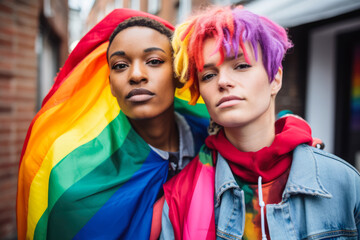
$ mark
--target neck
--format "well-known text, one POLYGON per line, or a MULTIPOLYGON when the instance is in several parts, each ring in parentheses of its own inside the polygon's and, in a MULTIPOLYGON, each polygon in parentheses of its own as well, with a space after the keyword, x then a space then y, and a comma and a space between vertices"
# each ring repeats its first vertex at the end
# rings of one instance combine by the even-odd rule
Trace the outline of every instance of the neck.
POLYGON ((177 152, 179 149, 179 134, 176 123, 175 118, 174 109, 172 105, 170 108, 161 114, 153 118, 149 119, 143 119, 139 120, 129 119, 132 126, 135 130, 144 140, 146 142, 152 146, 159 149, 170 152, 177 152))
POLYGON ((265 147, 270 147, 275 137, 275 113, 274 108, 270 107, 265 113, 258 118, 251 122, 239 127, 228 128, 224 128, 225 135, 229 142, 233 145, 239 150, 243 152, 256 152, 265 147))

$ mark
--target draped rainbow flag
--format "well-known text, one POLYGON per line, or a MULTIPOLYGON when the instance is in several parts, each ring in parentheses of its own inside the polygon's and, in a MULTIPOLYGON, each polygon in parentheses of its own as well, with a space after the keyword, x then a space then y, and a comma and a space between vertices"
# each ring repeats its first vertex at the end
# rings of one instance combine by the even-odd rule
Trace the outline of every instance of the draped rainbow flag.
POLYGON ((200 150, 198 155, 177 175, 164 184, 164 193, 166 201, 169 207, 169 216, 174 232, 174 238, 177 240, 188 240, 197 239, 215 240, 216 236, 215 229, 214 197, 215 185, 215 172, 214 161, 216 152, 213 151, 203 145, 200 150))
MULTIPOLYGON (((17 223, 19 239, 87 239, 95 238, 110 239, 147 239, 150 233, 152 213, 152 206, 156 199, 156 195, 167 177, 167 163, 158 157, 132 128, 125 115, 121 112, 116 100, 111 94, 108 78, 109 73, 106 57, 106 52, 109 36, 120 22, 132 16, 145 16, 153 18, 165 24, 168 28, 173 29, 172 25, 153 15, 129 9, 118 9, 113 11, 84 36, 70 55, 57 77, 54 85, 44 100, 42 107, 31 123, 24 144, 19 167, 17 202, 17 223)), ((180 95, 177 90, 175 97, 175 109, 185 117, 191 128, 196 141, 196 150, 200 147, 205 136, 209 116, 201 99, 195 107, 187 104, 191 94, 187 92, 180 95)))

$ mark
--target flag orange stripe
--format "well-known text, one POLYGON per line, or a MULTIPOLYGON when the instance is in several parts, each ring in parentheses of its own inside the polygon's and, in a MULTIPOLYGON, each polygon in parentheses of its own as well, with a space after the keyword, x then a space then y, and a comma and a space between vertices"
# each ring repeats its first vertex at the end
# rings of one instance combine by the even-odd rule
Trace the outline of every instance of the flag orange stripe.
MULTIPOLYGON (((57 137, 63 133, 58 128, 59 121, 65 117, 64 113, 73 114, 77 106, 82 106, 84 101, 91 101, 90 97, 96 98, 94 90, 105 87, 100 84, 109 84, 107 80, 102 83, 100 79, 95 79, 91 80, 92 75, 96 73, 100 67, 106 71, 105 76, 108 76, 108 70, 105 51, 108 43, 104 43, 90 54, 69 74, 67 78, 52 97, 48 101, 39 112, 33 122, 31 133, 19 170, 18 189, 18 199, 22 199, 22 201, 18 201, 17 208, 18 213, 22 213, 26 216, 28 215, 28 201, 30 186, 42 163, 43 158, 46 154, 49 148, 57 137), (86 98, 80 98, 79 100, 71 99, 72 95, 78 91, 82 87, 81 92, 86 93, 86 98), (59 112, 60 116, 52 111, 54 107, 65 102, 68 101, 64 107, 63 111, 59 112), (34 153, 37 153, 41 156, 36 159, 33 158, 34 153), (80 101, 82 105, 72 103, 72 101, 80 101), (48 148, 40 149, 40 143, 48 148), (25 167, 26 171, 26 176, 24 170, 24 164, 29 165, 25 167), (89 95, 90 92, 94 94, 89 95)), ((27 229, 26 222, 27 217, 18 220, 18 229, 19 239, 25 239, 27 229)))

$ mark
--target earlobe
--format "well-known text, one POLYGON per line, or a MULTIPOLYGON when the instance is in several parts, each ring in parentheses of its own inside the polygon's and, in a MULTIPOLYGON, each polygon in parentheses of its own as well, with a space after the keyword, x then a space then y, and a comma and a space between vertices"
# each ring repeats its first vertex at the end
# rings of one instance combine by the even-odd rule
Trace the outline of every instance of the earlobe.
POLYGON ((280 90, 282 86, 282 80, 283 74, 282 69, 283 68, 279 67, 277 72, 272 82, 271 83, 271 95, 274 96, 275 94, 275 97, 280 90))

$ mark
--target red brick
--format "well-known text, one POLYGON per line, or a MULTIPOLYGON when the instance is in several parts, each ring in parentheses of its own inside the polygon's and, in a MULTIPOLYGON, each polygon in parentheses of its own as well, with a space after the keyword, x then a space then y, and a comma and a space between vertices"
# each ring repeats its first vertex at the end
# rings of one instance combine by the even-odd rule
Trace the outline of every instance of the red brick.
POLYGON ((21 8, 27 11, 34 12, 38 12, 39 6, 39 2, 41 1, 37 1, 31 0, 32 1, 26 0, 18 1, 20 0, 17 1, 22 3, 18 3, 18 5, 17 9, 21 8))
POLYGON ((32 70, 37 68, 37 63, 33 61, 27 61, 19 60, 17 64, 16 63, 16 68, 22 70, 26 69, 27 70, 32 70))
MULTIPOLYGON (((6 212, 3 213, 0 219, 0 233, 3 238, 1 239, 9 239, 4 237, 7 236, 11 235, 13 230, 14 230, 14 227, 12 222, 14 221, 16 209, 14 206, 13 208, 7 209, 6 212)), ((12 202, 16 201, 16 197, 11 200, 12 202)))
MULTIPOLYGON (((39 0, 0 0, 0 123, 0 223, 0 239, 16 235, 15 212, 15 202, 18 165, 21 152, 28 128, 35 114, 37 87, 37 56, 35 50, 36 37, 39 25, 39 20, 40 6, 44 3, 39 0)), ((54 16, 46 20, 49 24, 53 31, 58 33, 62 41, 66 44, 67 31, 65 21, 67 13, 62 12, 66 7, 60 9, 54 9, 54 16)), ((62 6, 66 6, 67 0, 52 0, 52 7, 56 8, 59 4, 62 6)))
MULTIPOLYGON (((8 154, 6 157, 3 157, 1 155, 0 159, 0 163, 7 162, 13 162, 15 163, 19 161, 20 157, 17 156, 13 153, 8 154)), ((3 155, 5 156, 5 154, 3 155)))
MULTIPOLYGON (((11 133, 11 132, 10 128, 8 128, 0 127, 0 135, 7 135, 11 133)), ((2 147, 0 150, 1 151, 6 149, 2 147)))
POLYGON ((34 39, 35 41, 36 37, 36 33, 38 32, 34 31, 30 31, 24 32, 26 31, 21 31, 17 33, 17 37, 19 37, 21 39, 34 39))
MULTIPOLYGON (((9 64, 14 65, 15 61, 15 58, 2 58, 4 57, 0 58, 0 65, 5 64, 9 64)), ((8 68, 3 68, 6 69, 10 69, 8 68)))
POLYGON ((4 114, 5 113, 9 113, 7 114, 12 113, 13 110, 11 106, 0 106, 0 113, 4 114))
POLYGON ((9 133, 11 134, 0 134, 0 146, 2 146, 2 150, 0 151, 7 150, 4 148, 7 148, 12 147, 13 143, 12 139, 11 138, 12 134, 13 136, 13 132, 9 133))
MULTIPOLYGON (((17 25, 21 27, 22 28, 26 27, 37 28, 38 24, 37 21, 38 19, 33 17, 29 17, 22 14, 21 14, 17 16, 17 25)), ((18 15, 18 12, 17 13, 18 15)))
MULTIPOLYGON (((16 190, 17 182, 17 176, 18 172, 17 163, 16 163, 12 166, 11 166, 4 168, 0 168, 0 191, 4 193, 5 192, 10 193, 9 195, 11 196, 15 188, 16 190)), ((0 197, 1 198, 3 198, 3 196, 0 197)), ((1 206, 1 202, 0 204, 1 206)))
POLYGON ((13 48, 18 50, 15 51, 14 49, 13 51, 15 58, 19 61, 31 61, 36 63, 37 61, 37 57, 36 53, 34 49, 34 47, 25 47, 19 46, 13 48))
MULTIPOLYGON (((8 147, 7 148, 3 147, 0 149, 0 156, 10 156, 12 154, 12 150, 8 147)), ((0 136, 2 135, 1 133, 0 136)), ((8 162, 7 160, 6 163, 8 162)))
POLYGON ((13 25, 0 25, 0 30, 2 34, 10 36, 16 34, 17 32, 16 27, 13 25))
POLYGON ((17 47, 20 52, 24 50, 33 51, 35 52, 35 43, 34 39, 25 39, 27 40, 21 39, 19 42, 18 40, 17 47))
POLYGON ((5 69, 0 69, 0 82, 7 83, 11 82, 10 81, 13 77, 13 72, 11 70, 5 69))
POLYGON ((8 25, 13 24, 12 14, 11 13, 7 13, 1 12, 1 9, 0 12, 0 25, 8 25))
POLYGON ((15 111, 18 113, 29 112, 34 113, 35 111, 35 103, 33 102, 29 103, 28 101, 28 103, 17 105, 15 107, 15 111))
MULTIPOLYGON (((7 60, 14 61, 16 59, 17 55, 11 48, 12 47, 8 47, 6 48, 0 48, 0 53, 1 59, 5 59, 7 60)), ((4 69, 2 70, 9 71, 8 69, 4 69)))
MULTIPOLYGON (((15 102, 19 102, 24 101, 24 102, 29 101, 36 101, 36 94, 34 93, 25 93, 27 94, 21 93, 23 94, 13 94, 5 96, 0 96, 0 102, 3 102, 5 104, 11 104, 15 102)), ((4 95, 6 94, 2 94, 0 95, 4 95)))
POLYGON ((13 212, 16 208, 16 197, 12 196, 11 198, 7 203, 0 207, 0 212, 2 212, 2 217, 0 217, 0 222, 6 219, 14 217, 13 216, 13 212))
MULTIPOLYGON (((7 49, 11 47, 12 47, 13 43, 11 40, 12 39, 6 39, 0 38, 0 44, 1 48, 3 48, 7 49)), ((1 56, 3 57, 3 53, 1 56)))
POLYGON ((20 91, 18 92, 25 91, 30 91, 36 93, 37 85, 38 84, 34 81, 25 81, 17 80, 15 81, 14 82, 14 87, 15 91, 20 91))
POLYGON ((17 71, 14 73, 14 76, 18 78, 18 80, 25 80, 32 79, 36 80, 37 76, 37 70, 33 69, 35 70, 31 70, 17 71))
POLYGON ((4 201, 3 205, 2 203, 1 205, 4 210, 0 211, 3 213, 0 216, 0 227, 4 222, 8 221, 13 218, 16 211, 16 192, 9 195, 11 196, 3 200, 1 197, 0 200, 4 201))
MULTIPOLYGON (((0 89, 3 91, 8 92, 13 90, 13 85, 12 83, 14 82, 10 81, 1 81, 0 79, 0 89)), ((1 80, 1 76, 0 78, 1 80)))
POLYGON ((14 69, 14 64, 8 62, 4 62, 0 61, 0 69, 7 69, 11 70, 14 69))
POLYGON ((32 11, 26 7, 20 7, 22 8, 17 8, 16 11, 17 16, 30 18, 38 20, 38 12, 36 11, 32 11))
MULTIPOLYGON (((12 82, 16 82, 17 84, 20 83, 30 83, 37 84, 37 79, 35 74, 35 78, 34 76, 26 76, 28 75, 21 76, 17 76, 19 75, 15 76, 14 77, 12 82)), ((13 74, 17 74, 19 73, 15 73, 13 74)))
POLYGON ((14 11, 12 7, 7 4, 3 2, 0 2, 0 13, 8 13, 6 14, 10 13, 14 13, 12 12, 14 11))

